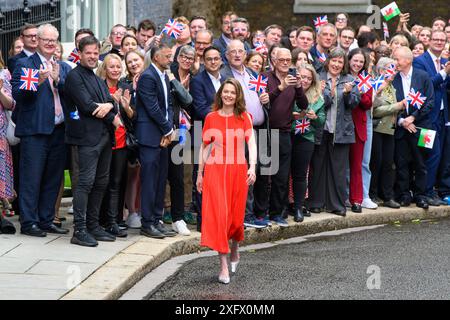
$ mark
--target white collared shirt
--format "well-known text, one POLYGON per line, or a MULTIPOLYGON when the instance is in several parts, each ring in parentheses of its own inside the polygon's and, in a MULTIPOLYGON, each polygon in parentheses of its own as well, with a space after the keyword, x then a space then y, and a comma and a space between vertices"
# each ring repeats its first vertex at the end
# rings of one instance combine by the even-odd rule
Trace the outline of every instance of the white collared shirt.
POLYGON ((166 113, 166 120, 168 120, 168 89, 166 83, 166 76, 165 72, 161 72, 159 68, 153 63, 152 64, 153 66, 156 70, 159 76, 163 87, 165 99, 166 113))
POLYGON ((207 73, 212 82, 216 92, 217 93, 221 85, 221 77, 220 72, 218 78, 214 77, 213 75, 208 72, 207 73))
POLYGON ((23 49, 23 52, 29 57, 35 53, 29 51, 25 49, 23 49))

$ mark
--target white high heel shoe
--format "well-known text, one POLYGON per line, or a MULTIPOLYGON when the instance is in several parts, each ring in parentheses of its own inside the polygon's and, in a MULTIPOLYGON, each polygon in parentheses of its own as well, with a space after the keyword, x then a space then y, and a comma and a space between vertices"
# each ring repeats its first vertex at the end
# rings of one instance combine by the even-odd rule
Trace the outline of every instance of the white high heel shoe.
POLYGON ((225 284, 229 284, 230 282, 230 277, 228 276, 220 276, 219 274, 218 281, 221 283, 225 284))
POLYGON ((235 262, 230 262, 231 266, 231 272, 234 273, 236 272, 238 264, 239 264, 239 260, 235 262))

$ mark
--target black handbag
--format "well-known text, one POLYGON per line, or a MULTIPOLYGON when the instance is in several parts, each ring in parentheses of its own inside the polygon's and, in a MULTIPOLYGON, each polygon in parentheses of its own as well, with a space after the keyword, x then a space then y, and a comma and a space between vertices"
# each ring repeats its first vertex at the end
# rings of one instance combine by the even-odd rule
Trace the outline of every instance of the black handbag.
POLYGON ((137 151, 138 147, 138 141, 134 134, 127 130, 126 133, 126 144, 128 149, 133 151, 137 151))

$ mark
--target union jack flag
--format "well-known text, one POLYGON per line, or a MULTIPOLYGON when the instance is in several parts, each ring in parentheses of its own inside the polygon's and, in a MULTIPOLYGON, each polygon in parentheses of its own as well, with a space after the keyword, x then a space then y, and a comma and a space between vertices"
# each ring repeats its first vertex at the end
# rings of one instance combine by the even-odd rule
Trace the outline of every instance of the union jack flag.
POLYGON ((386 22, 383 22, 383 28, 384 36, 385 40, 389 38, 390 37, 389 30, 388 26, 386 22))
POLYGON ((173 19, 169 19, 162 31, 171 37, 172 37, 176 39, 180 36, 184 28, 183 25, 177 22, 173 19))
POLYGON ((248 89, 252 91, 254 91, 260 94, 264 93, 265 92, 267 87, 268 79, 267 77, 261 74, 260 73, 256 79, 253 75, 250 75, 250 80, 248 85, 248 89))
POLYGON ((372 77, 365 71, 361 72, 355 80, 356 81, 354 81, 360 91, 360 92, 365 93, 369 91, 372 87, 372 83, 373 81, 372 77))
POLYGON ((266 45, 264 44, 266 43, 261 42, 257 42, 255 45, 255 51, 260 53, 262 54, 266 54, 268 53, 268 49, 266 45))
POLYGON ((325 62, 327 58, 326 54, 324 53, 320 53, 318 50, 317 52, 319 61, 322 63, 326 63, 325 62))
POLYGON ((310 119, 304 118, 300 120, 296 120, 295 130, 295 134, 304 134, 310 131, 310 119))
POLYGON ((317 30, 324 25, 328 24, 328 20, 327 15, 323 16, 320 16, 313 20, 314 25, 316 29, 317 30))
POLYGON ((374 91, 378 91, 381 86, 385 81, 385 78, 382 74, 380 77, 373 79, 372 80, 371 84, 374 90, 374 91))
POLYGON ((390 64, 386 70, 386 76, 385 74, 386 79, 390 79, 394 77, 397 73, 396 66, 395 64, 391 64, 391 66, 390 64))
POLYGON ((411 105, 418 110, 420 110, 426 100, 426 97, 422 95, 419 91, 416 92, 414 88, 411 88, 411 89, 406 98, 407 102, 411 105))
POLYGON ((68 57, 68 61, 73 62, 71 63, 79 64, 80 62, 80 56, 77 48, 75 48, 70 54, 68 57))
POLYGON ((21 84, 19 88, 21 90, 34 91, 38 91, 37 87, 39 80, 39 70, 27 68, 22 68, 22 73, 20 79, 20 84, 21 84))

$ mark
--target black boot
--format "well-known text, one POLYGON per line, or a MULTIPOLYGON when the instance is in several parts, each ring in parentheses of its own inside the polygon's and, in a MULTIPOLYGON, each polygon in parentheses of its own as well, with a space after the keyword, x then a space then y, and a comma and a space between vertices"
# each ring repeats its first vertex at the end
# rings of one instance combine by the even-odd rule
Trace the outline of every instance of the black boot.
POLYGON ((302 209, 300 209, 296 208, 294 212, 294 221, 297 222, 303 222, 304 220, 304 218, 303 214, 302 209))

